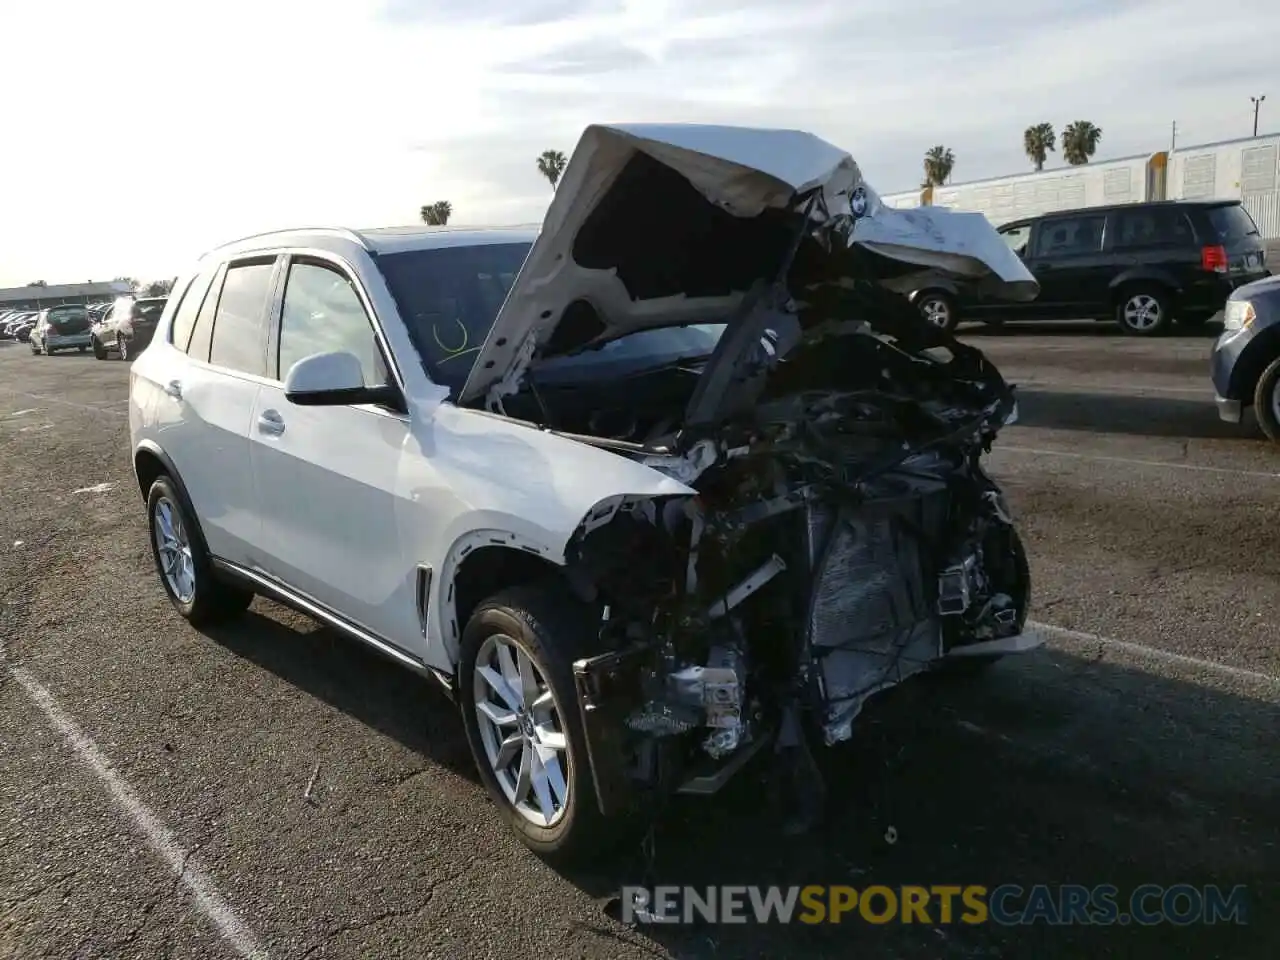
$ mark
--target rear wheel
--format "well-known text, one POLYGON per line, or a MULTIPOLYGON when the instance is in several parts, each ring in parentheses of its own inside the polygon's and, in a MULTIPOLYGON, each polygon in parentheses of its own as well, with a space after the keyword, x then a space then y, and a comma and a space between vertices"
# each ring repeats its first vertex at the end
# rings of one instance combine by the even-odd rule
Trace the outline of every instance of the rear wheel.
POLYGON ((1137 336, 1156 336, 1167 330, 1172 320, 1170 298, 1167 291, 1154 285, 1130 286, 1121 292, 1115 318, 1126 334, 1137 336))
POLYGON ((82 354, 86 353, 88 347, 84 346, 80 346, 77 351, 82 354))
POLYGON ((95 337, 92 341, 92 348, 94 357, 99 360, 107 360, 107 354, 106 350, 99 339, 95 337))
POLYGON ((466 735, 484 785, 511 830, 534 852, 549 859, 572 860, 600 852, 606 824, 597 804, 572 672, 572 661, 586 653, 594 636, 586 607, 554 584, 508 589, 481 603, 464 629, 460 653, 458 695, 466 735))
POLYGON ((162 474, 152 485, 148 498, 148 513, 153 559, 163 587, 178 613, 194 625, 224 621, 243 613, 253 598, 253 593, 241 587, 230 585, 216 579, 211 559, 196 521, 185 508, 172 479, 162 474))
POLYGON ((1280 357, 1267 367, 1260 378, 1255 390, 1254 402, 1255 414, 1263 431, 1269 439, 1280 443, 1280 357))

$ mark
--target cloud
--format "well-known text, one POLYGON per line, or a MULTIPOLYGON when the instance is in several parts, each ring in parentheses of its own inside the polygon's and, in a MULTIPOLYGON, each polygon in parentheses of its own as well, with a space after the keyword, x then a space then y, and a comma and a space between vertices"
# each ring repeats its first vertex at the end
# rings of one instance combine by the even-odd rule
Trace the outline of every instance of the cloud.
MULTIPOLYGON (((6 75, 27 77, 5 125, 58 148, 8 151, 0 184, 0 283, 125 275, 173 275, 187 255, 244 232, 301 222, 387 223, 411 221, 423 202, 448 197, 460 223, 540 220, 552 192, 533 164, 542 149, 571 150, 586 124, 613 121, 692 121, 803 128, 851 150, 875 188, 887 193, 916 187, 924 151, 941 142, 956 152, 958 181, 1030 169, 1020 141, 1026 125, 1089 119, 1104 130, 1099 159, 1165 148, 1175 119, 1180 146, 1247 135, 1253 122, 1249 96, 1266 92, 1271 70, 1241 39, 1280 35, 1280 5, 1206 9, 1201 0, 972 0, 644 0, 354 0, 321 6, 305 0, 220 0, 217 9, 155 0, 121 0, 108 6, 48 0, 5 10, 5 34, 60 36, 56 71, 39 47, 6 50, 6 75), (156 24, 163 24, 163 43, 148 43, 146 57, 101 60, 103 49, 124 49, 156 24), (148 134, 134 150, 128 135, 141 121, 148 134), (110 240, 85 225, 110 223, 110 240), (97 145, 87 163, 80 135, 97 145)), ((1270 99, 1262 108, 1261 129, 1276 129, 1270 99)))

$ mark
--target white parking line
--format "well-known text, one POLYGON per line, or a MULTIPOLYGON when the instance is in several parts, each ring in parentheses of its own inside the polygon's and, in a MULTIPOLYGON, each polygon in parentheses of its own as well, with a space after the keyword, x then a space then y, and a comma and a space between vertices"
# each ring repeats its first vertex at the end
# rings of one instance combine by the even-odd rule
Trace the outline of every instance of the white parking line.
POLYGON ((1174 662, 1239 678, 1257 681, 1270 685, 1280 685, 1280 676, 1228 665, 1215 661, 1194 657, 1128 641, 1119 640, 1091 633, 1073 630, 1045 623, 1028 620, 1026 625, 1030 628, 1077 642, 1102 645, 1170 662, 1174 662))
POLYGON ((1059 457, 1138 466, 1158 467, 1219 474, 1243 476, 1266 479, 1280 479, 1280 473, 1269 472, 1162 461, 1149 460, 1028 447, 1013 445, 998 444, 992 448, 992 452, 1006 452, 1027 455, 1059 457))
POLYGON ((267 960, 267 951, 210 880, 194 863, 190 852, 181 847, 175 837, 114 770, 92 739, 82 731, 61 708, 51 693, 24 669, 15 667, 9 672, 50 722, 65 738, 82 762, 101 780, 114 802, 128 817, 152 849, 170 868, 176 876, 192 893, 199 911, 210 920, 239 956, 253 960, 267 960))

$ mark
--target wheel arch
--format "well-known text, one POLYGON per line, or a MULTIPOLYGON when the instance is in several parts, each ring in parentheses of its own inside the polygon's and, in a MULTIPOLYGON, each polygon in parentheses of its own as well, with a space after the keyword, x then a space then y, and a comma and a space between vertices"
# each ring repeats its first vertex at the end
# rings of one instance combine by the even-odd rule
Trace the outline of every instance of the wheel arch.
POLYGON ((1239 398, 1244 406, 1252 406, 1257 385, 1263 373, 1276 358, 1280 356, 1280 324, 1261 330, 1251 341, 1234 364, 1231 374, 1231 395, 1239 398))
POLYGON ((1119 307, 1124 292, 1137 286, 1150 285, 1161 287, 1174 297, 1182 292, 1182 286, 1172 274, 1162 270, 1147 268, 1137 268, 1120 273, 1110 283, 1109 287, 1113 307, 1119 307))
POLYGON ((442 566, 436 592, 439 626, 446 656, 452 668, 457 668, 462 631, 475 608, 485 599, 502 590, 565 574, 566 568, 553 550, 517 533, 494 529, 477 529, 464 534, 453 543, 442 566))

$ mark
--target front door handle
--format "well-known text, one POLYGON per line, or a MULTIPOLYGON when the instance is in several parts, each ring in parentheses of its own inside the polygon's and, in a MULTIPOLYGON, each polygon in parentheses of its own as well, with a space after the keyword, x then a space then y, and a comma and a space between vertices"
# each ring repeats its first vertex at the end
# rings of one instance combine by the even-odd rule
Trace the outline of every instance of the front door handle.
POLYGON ((179 401, 182 397, 182 386, 180 381, 176 380, 172 380, 164 386, 164 392, 169 396, 179 401))
POLYGON ((257 422, 259 432, 266 434, 278 436, 284 432, 285 428, 285 424, 280 414, 274 410, 266 410, 261 413, 257 422))

